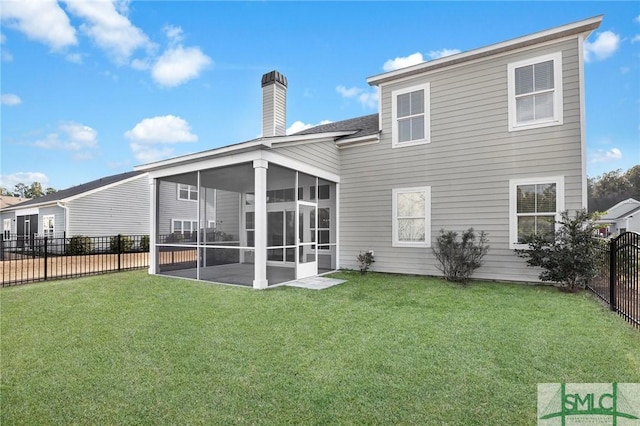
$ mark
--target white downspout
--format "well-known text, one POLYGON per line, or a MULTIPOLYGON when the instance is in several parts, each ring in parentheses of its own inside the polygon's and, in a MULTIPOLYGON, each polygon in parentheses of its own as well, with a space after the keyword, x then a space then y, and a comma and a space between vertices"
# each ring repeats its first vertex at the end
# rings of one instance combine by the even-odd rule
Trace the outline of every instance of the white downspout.
POLYGON ((58 201, 56 205, 64 210, 64 235, 66 238, 68 231, 68 225, 69 221, 68 220, 69 211, 67 206, 63 203, 59 201, 58 201))

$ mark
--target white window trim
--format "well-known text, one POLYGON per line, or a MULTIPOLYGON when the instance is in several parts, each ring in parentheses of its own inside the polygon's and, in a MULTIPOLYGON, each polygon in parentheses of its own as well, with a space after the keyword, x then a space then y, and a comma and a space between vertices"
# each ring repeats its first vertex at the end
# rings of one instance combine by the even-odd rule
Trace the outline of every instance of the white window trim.
POLYGON ((528 59, 508 64, 508 131, 510 132, 559 125, 563 125, 563 88, 562 55, 560 51, 555 53, 528 59), (554 73, 554 89, 553 104, 554 110, 553 117, 544 119, 531 121, 521 124, 517 123, 515 80, 515 69, 526 66, 548 61, 553 59, 554 73))
POLYGON ((55 215, 43 215, 42 226, 42 234, 43 236, 52 237, 55 235, 55 215), (50 232, 45 228, 45 224, 46 224, 48 219, 51 219, 53 226, 50 232))
POLYGON ((430 143, 430 120, 431 116, 430 111, 430 83, 423 83, 425 84, 418 85, 403 89, 396 90, 391 92, 392 114, 392 148, 399 148, 408 146, 412 146, 430 143), (425 124, 424 133, 425 137, 422 139, 403 142, 398 142, 398 134, 397 99, 398 95, 414 92, 420 90, 424 90, 424 113, 425 117, 424 124, 425 124))
POLYGON ((177 183, 177 199, 182 201, 186 201, 197 202, 199 197, 197 186, 193 185, 177 183), (188 196, 189 197, 185 198, 181 197, 180 193, 181 189, 181 185, 187 186, 188 196), (193 192, 197 193, 196 194, 196 199, 194 200, 190 198, 190 194, 193 192))
POLYGON ((184 219, 171 219, 171 233, 179 232, 183 234, 184 234, 185 230, 184 225, 185 223, 189 223, 190 227, 190 230, 186 232, 196 232, 198 229, 197 221, 196 220, 184 219), (182 227, 182 231, 176 231, 175 228, 175 223, 177 222, 181 222, 182 227), (195 224, 195 228, 194 230, 194 226, 195 224))
POLYGON ((6 241, 7 240, 11 238, 11 229, 12 219, 8 218, 9 219, 3 219, 3 237, 6 241))
POLYGON ((431 186, 426 186, 424 187, 402 188, 394 188, 392 191, 392 247, 431 247, 431 186), (407 193, 410 192, 424 192, 425 196, 425 241, 421 242, 406 242, 398 240, 397 211, 397 195, 401 193, 407 193))
MULTIPOLYGON (((552 177, 537 177, 517 179, 510 179, 509 184, 509 249, 529 249, 528 244, 521 244, 517 243, 518 236, 517 221, 517 187, 522 185, 543 184, 556 183, 556 210, 555 221, 560 220, 560 214, 565 208, 565 197, 564 176, 554 176, 552 177)), ((559 227, 556 223, 556 229, 559 227)))

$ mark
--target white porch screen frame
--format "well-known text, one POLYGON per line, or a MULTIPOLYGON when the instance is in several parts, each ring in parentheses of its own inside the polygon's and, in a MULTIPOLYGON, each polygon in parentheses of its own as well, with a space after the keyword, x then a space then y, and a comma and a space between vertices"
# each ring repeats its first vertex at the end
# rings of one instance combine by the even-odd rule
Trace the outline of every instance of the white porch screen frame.
POLYGON ((397 148, 425 144, 430 143, 430 82, 418 85, 392 91, 391 97, 392 111, 392 148, 397 148), (401 140, 401 131, 407 123, 410 134, 408 140, 401 140), (420 102, 420 96, 422 96, 422 102, 420 102))
MULTIPOLYGON (((402 188, 392 189, 392 247, 431 247, 431 186, 424 187, 402 188), (419 240, 404 237, 401 224, 402 221, 414 221, 419 223, 421 219, 424 224, 423 235, 419 240), (411 195, 416 198, 411 206, 406 206, 405 203, 411 195), (421 206, 419 200, 424 200, 421 206)), ((420 227, 416 228, 420 234, 420 227)))
MULTIPOLYGON (((555 176, 551 177, 537 177, 531 178, 513 179, 509 181, 509 249, 528 249, 528 244, 518 243, 518 218, 528 216, 532 217, 553 216, 555 221, 560 220, 560 214, 565 208, 565 193, 564 176, 555 176), (521 186, 544 185, 555 184, 556 197, 555 204, 555 212, 543 211, 538 212, 536 207, 536 211, 528 213, 518 213, 517 190, 521 186)), ((555 230, 559 227, 556 223, 555 230)))
POLYGON ((559 125, 563 125, 563 109, 562 52, 556 52, 551 54, 528 59, 508 64, 507 68, 508 76, 508 131, 510 132, 559 125))

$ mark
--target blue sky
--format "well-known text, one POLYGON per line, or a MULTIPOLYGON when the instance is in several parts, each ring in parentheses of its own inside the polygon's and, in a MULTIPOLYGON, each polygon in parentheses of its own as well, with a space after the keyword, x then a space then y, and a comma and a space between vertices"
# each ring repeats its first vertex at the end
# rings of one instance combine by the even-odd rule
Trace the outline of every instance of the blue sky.
POLYGON ((275 69, 288 77, 287 124, 291 131, 328 121, 336 121, 377 112, 377 92, 366 84, 366 78, 394 68, 484 46, 601 14, 605 15, 601 27, 588 38, 585 69, 588 172, 590 177, 640 164, 640 2, 324 2, 104 1, 4 0, 0 3, 1 95, 1 136, 0 185, 12 189, 16 182, 37 182, 60 189, 131 169, 134 165, 253 139, 261 134, 261 75, 275 69))

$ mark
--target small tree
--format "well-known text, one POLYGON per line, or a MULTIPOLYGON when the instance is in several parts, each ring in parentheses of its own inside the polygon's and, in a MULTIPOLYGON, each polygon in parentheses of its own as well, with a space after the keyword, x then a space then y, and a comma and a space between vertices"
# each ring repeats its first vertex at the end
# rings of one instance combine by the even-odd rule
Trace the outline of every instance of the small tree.
POLYGON ((482 230, 477 235, 473 228, 469 228, 468 230, 464 231, 458 240, 458 232, 441 230, 436 242, 435 246, 432 250, 436 258, 440 264, 438 268, 444 275, 445 279, 449 281, 460 282, 466 284, 473 273, 477 269, 484 264, 482 260, 490 248, 488 244, 487 234, 482 230))
POLYGON ((549 239, 537 234, 532 236, 528 244, 530 249, 515 250, 518 256, 526 259, 529 267, 540 267, 544 269, 539 275, 540 280, 547 282, 557 282, 568 291, 574 292, 584 288, 588 282, 596 276, 598 271, 598 248, 600 243, 598 239, 594 237, 595 228, 586 210, 579 210, 574 217, 570 217, 567 210, 560 213, 559 229, 554 233, 554 239, 549 239))

